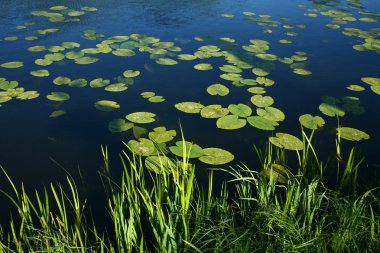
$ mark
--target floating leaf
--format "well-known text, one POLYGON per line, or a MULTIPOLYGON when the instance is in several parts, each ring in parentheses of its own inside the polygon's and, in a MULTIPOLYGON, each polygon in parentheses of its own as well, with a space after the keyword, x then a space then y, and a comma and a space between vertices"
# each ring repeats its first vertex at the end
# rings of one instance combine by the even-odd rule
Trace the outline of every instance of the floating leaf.
POLYGON ((203 154, 199 159, 201 162, 212 165, 221 165, 226 164, 234 160, 234 155, 231 153, 223 149, 217 148, 205 148, 207 149, 203 149, 203 154))
POLYGON ((70 95, 64 92, 51 92, 51 94, 46 96, 48 97, 47 98, 52 101, 65 101, 70 99, 70 95))
POLYGON ((140 75, 140 71, 136 70, 137 71, 131 70, 127 70, 123 72, 124 77, 129 78, 131 78, 136 77, 140 75))
POLYGON ((23 66, 24 66, 23 62, 19 61, 15 61, 11 62, 7 62, 0 65, 1 67, 6 68, 19 68, 23 66))
POLYGON ((270 137, 269 139, 272 144, 278 147, 283 148, 289 150, 302 150, 303 148, 303 144, 301 140, 294 136, 289 134, 283 133, 276 133, 276 137, 270 137))
POLYGON ((301 124, 303 126, 309 129, 314 130, 315 130, 323 126, 325 123, 324 119, 318 116, 313 116, 309 114, 305 114, 299 117, 299 121, 301 124))
POLYGON ((219 118, 224 116, 228 114, 229 112, 229 110, 225 108, 221 108, 223 107, 220 105, 209 105, 207 106, 202 108, 201 112, 200 110, 201 117, 206 118, 219 118))
POLYGON ((225 86, 221 84, 212 84, 207 88, 207 92, 211 95, 227 96, 225 95, 229 94, 229 89, 225 86))
POLYGON ((252 125, 252 126, 262 130, 266 130, 270 131, 271 130, 275 130, 275 127, 279 125, 276 121, 265 118, 258 116, 252 116, 247 118, 248 123, 252 125))
POLYGON ((178 62, 172 59, 168 58, 160 58, 156 60, 156 63, 162 65, 174 65, 178 64, 178 62))
POLYGON ((49 116, 49 117, 54 118, 59 117, 67 113, 63 110, 55 110, 57 111, 53 111, 49 116))
POLYGON ((339 127, 341 128, 337 128, 337 134, 340 138, 351 141, 359 141, 363 139, 363 140, 367 140, 371 137, 368 134, 360 130, 354 128, 346 127, 339 127))
POLYGON ((136 54, 133 50, 129 49, 118 49, 114 51, 112 51, 112 55, 113 54, 117 56, 119 56, 130 57, 136 55, 136 54))
POLYGON ((30 52, 40 52, 45 51, 47 50, 45 46, 41 46, 42 45, 38 46, 33 46, 28 48, 27 50, 30 52))
POLYGON ((252 88, 248 88, 247 91, 251 93, 258 94, 262 94, 266 93, 265 89, 262 87, 250 87, 252 88))
POLYGON ((243 118, 249 117, 252 113, 252 109, 248 106, 244 104, 231 104, 228 106, 228 110, 233 114, 240 117, 245 117, 243 118))
POLYGON ((177 141, 176 144, 176 146, 173 146, 169 147, 169 150, 174 154, 180 157, 183 157, 185 154, 185 157, 192 158, 198 158, 202 156, 203 154, 203 150, 199 145, 186 141, 177 141))
POLYGON ((356 85, 353 84, 346 87, 346 88, 353 91, 363 91, 366 89, 362 86, 356 85))
POLYGON ((51 61, 60 61, 64 59, 65 57, 66 56, 61 53, 54 53, 52 54, 46 54, 44 57, 44 59, 51 61))
POLYGON ((204 71, 208 70, 212 70, 213 68, 211 64, 205 63, 201 63, 194 66, 194 68, 198 70, 204 71))
POLYGON ((270 120, 277 121, 282 121, 286 118, 285 117, 284 113, 280 110, 276 108, 272 107, 268 107, 264 108, 258 108, 257 110, 257 114, 260 116, 270 120))
POLYGON ((234 73, 224 73, 226 74, 221 74, 220 76, 221 78, 226 80, 233 81, 241 80, 242 78, 240 74, 234 73))
POLYGON ((165 143, 170 141, 173 140, 176 135, 177 134, 175 130, 166 130, 166 127, 157 127, 153 129, 153 132, 150 132, 149 135, 148 135, 151 140, 156 143, 165 143))
POLYGON ((373 92, 379 95, 380 95, 380 86, 372 86, 370 87, 373 92))
POLYGON ((218 128, 224 129, 227 130, 233 130, 237 129, 242 128, 246 125, 246 120, 244 119, 239 119, 239 117, 235 115, 226 115, 228 116, 224 116, 218 119, 216 123, 218 128))
POLYGON ((362 81, 372 86, 380 86, 380 78, 368 77, 364 77, 360 79, 362 80, 362 81))
POLYGON ((27 91, 25 92, 24 92, 16 97, 17 99, 22 100, 29 100, 34 99, 38 97, 39 97, 40 94, 36 91, 27 91))
POLYGON ((319 106, 319 110, 324 114, 328 116, 333 117, 337 116, 342 117, 346 114, 345 113, 341 108, 336 105, 328 103, 323 103, 319 106))
POLYGON ((221 67, 218 68, 224 72, 231 73, 241 73, 242 71, 243 70, 233 65, 224 65, 221 67))
POLYGON ((274 102, 273 98, 269 96, 255 95, 251 97, 251 103, 258 107, 267 107, 271 106, 274 102))
POLYGON ((171 168, 175 167, 175 163, 169 158, 166 156, 150 156, 145 159, 145 166, 149 169, 157 174, 161 174, 165 171, 171 171, 171 168))
POLYGON ((93 80, 89 84, 91 88, 101 88, 106 86, 110 84, 110 80, 108 80, 101 78, 97 78, 93 80))
POLYGON ((100 59, 92 57, 79 57, 81 58, 76 58, 75 61, 76 64, 84 65, 89 64, 91 64, 96 62, 100 59))
POLYGON ((147 156, 152 155, 155 151, 156 150, 154 144, 151 140, 143 138, 140 138, 138 141, 134 140, 130 140, 127 144, 127 145, 134 154, 142 156, 147 156))
POLYGON ((31 71, 30 74, 37 77, 46 77, 50 75, 50 74, 48 70, 40 69, 42 70, 31 71))
POLYGON ((295 74, 302 75, 310 75, 313 73, 310 71, 305 69, 299 68, 294 68, 293 71, 295 74))
POLYGON ((111 84, 105 87, 105 90, 111 92, 119 92, 124 91, 128 89, 128 86, 124 83, 114 83, 116 84, 111 84))
POLYGON ((83 57, 85 54, 81 51, 69 51, 71 52, 67 52, 65 55, 65 56, 67 59, 76 60, 83 57))
POLYGON ((82 78, 77 79, 73 80, 68 84, 70 87, 81 88, 82 88, 86 86, 87 84, 87 80, 82 78))
POLYGON ((13 89, 17 87, 20 84, 16 81, 5 81, 5 79, 1 82, 0 83, 0 89, 5 90, 5 91, 9 89, 13 89))
POLYGON ((43 66, 47 66, 52 64, 53 62, 49 60, 43 59, 36 59, 35 62, 36 65, 43 66))
POLYGON ((252 71, 255 75, 260 76, 266 76, 270 74, 270 72, 261 68, 253 68, 252 71))
POLYGON ((183 102, 175 104, 175 108, 183 112, 188 113, 199 113, 204 106, 202 104, 194 102, 183 102))
POLYGON ((183 60, 193 60, 197 58, 196 56, 189 54, 180 54, 176 57, 178 57, 178 59, 183 60))
POLYGON ((151 97, 147 100, 150 102, 155 103, 163 102, 166 100, 161 96, 155 96, 151 97))
POLYGON ((122 132, 126 131, 132 128, 134 125, 133 123, 125 121, 124 119, 118 118, 116 119, 115 119, 110 122, 109 121, 108 127, 109 131, 113 133, 122 132))
POLYGON ((279 164, 271 164, 269 168, 264 169, 261 173, 265 175, 268 178, 274 181, 275 182, 283 184, 287 184, 289 180, 293 178, 293 176, 289 170, 288 170, 283 166, 279 164))
POLYGON ((120 106, 117 102, 108 100, 102 100, 95 102, 94 107, 95 105, 95 108, 101 111, 103 111, 107 112, 116 110, 116 109, 120 108, 120 106))
POLYGON ((142 92, 141 95, 143 98, 150 98, 155 96, 155 93, 153 92, 142 92))
POLYGON ((155 121, 154 117, 157 116, 153 113, 149 112, 136 112, 127 115, 126 118, 127 119, 132 122, 142 124, 150 123, 155 121))

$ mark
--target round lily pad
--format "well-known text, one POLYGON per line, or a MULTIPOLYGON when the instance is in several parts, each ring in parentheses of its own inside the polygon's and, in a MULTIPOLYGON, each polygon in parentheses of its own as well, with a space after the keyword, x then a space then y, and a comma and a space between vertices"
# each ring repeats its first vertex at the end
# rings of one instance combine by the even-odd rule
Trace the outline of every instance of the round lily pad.
POLYGON ((252 109, 248 106, 244 104, 231 104, 228 106, 228 110, 233 114, 240 117, 245 117, 243 118, 249 117, 252 113, 252 109))
POLYGON ((150 98, 155 96, 155 92, 142 92, 141 95, 143 98, 150 98))
POLYGON ((175 60, 168 58, 160 58, 156 60, 156 63, 162 65, 175 65, 179 63, 175 60))
POLYGON ((341 138, 346 140, 353 141, 367 140, 371 137, 368 134, 360 130, 354 128, 348 127, 339 127, 341 128, 337 128, 337 135, 341 138))
POLYGON ((229 89, 225 86, 221 84, 212 84, 207 88, 207 92, 211 95, 227 96, 225 95, 229 94, 229 89))
POLYGON ((207 106, 202 108, 201 112, 200 110, 201 117, 206 118, 219 118, 225 116, 229 113, 229 110, 226 108, 222 108, 222 106, 220 105, 209 105, 207 106))
POLYGON ((53 62, 49 60, 43 59, 36 59, 35 62, 36 65, 43 66, 47 66, 52 64, 53 62))
POLYGON ((170 141, 173 140, 176 135, 177 134, 175 130, 167 130, 166 127, 157 127, 153 129, 153 132, 150 132, 149 135, 148 135, 151 140, 156 143, 165 143, 170 141))
POLYGON ((81 88, 82 88, 86 86, 87 84, 87 80, 82 78, 77 79, 73 80, 68 84, 70 87, 81 88))
POLYGON ((53 53, 51 54, 46 54, 44 57, 44 59, 55 62, 56 61, 60 61, 64 59, 65 57, 66 56, 61 53, 53 53))
POLYGON ((111 84, 105 87, 105 90, 111 92, 119 92, 124 91, 128 89, 128 86, 124 83, 114 83, 116 84, 111 84))
POLYGON ((129 78, 131 78, 136 77, 140 75, 140 71, 136 70, 138 71, 131 70, 127 70, 123 72, 124 77, 129 78))
POLYGON ((154 144, 151 140, 144 138, 140 138, 138 141, 134 140, 130 140, 127 144, 127 145, 134 154, 141 156, 147 156, 152 155, 155 151, 156 150, 154 144))
POLYGON ((17 99, 22 100, 29 100, 34 99, 38 97, 39 97, 40 94, 36 91, 27 91, 25 92, 24 92, 16 97, 17 99))
POLYGON ((30 52, 40 52, 45 51, 47 50, 45 46, 32 46, 31 48, 30 46, 27 50, 30 52))
POLYGON ((318 116, 313 116, 309 114, 305 114, 299 117, 299 121, 301 124, 303 126, 309 129, 314 130, 315 130, 323 126, 325 123, 324 119, 318 116))
POLYGON ((256 111, 258 115, 267 119, 275 121, 282 121, 286 118, 285 117, 284 113, 280 110, 276 108, 272 107, 267 107, 265 108, 258 108, 256 111))
POLYGON ((216 124, 218 128, 228 130, 233 130, 237 129, 242 128, 246 125, 246 120, 244 119, 238 119, 240 118, 236 115, 229 115, 221 117, 217 120, 216 124))
POLYGON ((248 123, 252 125, 254 127, 263 130, 272 131, 270 130, 275 130, 275 127, 279 125, 276 121, 258 116, 252 116, 247 118, 248 123))
POLYGON ((303 148, 303 144, 301 140, 294 136, 289 134, 283 133, 276 133, 276 137, 270 137, 269 139, 272 144, 278 147, 283 148, 289 150, 302 150, 303 148))
POLYGON ((52 112, 49 116, 51 118, 56 118, 61 116, 67 113, 63 110, 56 110, 52 112))
POLYGON ((363 91, 366 89, 362 86, 353 84, 346 87, 346 88, 352 91, 363 91))
POLYGON ((99 110, 107 112, 116 110, 116 109, 120 108, 120 106, 117 102, 108 100, 101 100, 96 102, 95 101, 94 107, 99 110))
POLYGON ((362 80, 362 81, 372 86, 380 86, 380 78, 368 77, 364 77, 360 79, 362 80))
POLYGON ((122 132, 126 131, 132 128, 134 125, 133 123, 125 121, 124 119, 118 118, 116 119, 115 119, 110 122, 109 121, 108 127, 109 131, 113 133, 122 132))
POLYGON ((224 73, 226 74, 221 74, 220 77, 225 80, 234 81, 241 80, 242 78, 241 74, 233 73, 224 73))
POLYGON ((137 112, 126 115, 126 119, 127 119, 132 122, 142 124, 150 123, 155 121, 155 118, 153 117, 157 116, 153 113, 149 112, 137 112))
POLYGON ((341 108, 336 105, 328 103, 323 103, 319 106, 319 110, 324 114, 328 116, 333 117, 337 116, 342 117, 346 114, 345 113, 341 108))
POLYGON ((164 100, 166 99, 161 96, 154 96, 149 98, 148 97, 148 101, 154 103, 158 103, 166 101, 164 100))
POLYGON ((250 87, 252 88, 248 88, 247 91, 254 94, 262 94, 266 93, 266 92, 265 88, 261 87, 250 87))
POLYGON ((197 58, 196 56, 189 54, 180 54, 176 57, 178 57, 178 59, 183 60, 193 60, 197 58))
POLYGON ((212 165, 221 165, 226 164, 234 160, 234 155, 228 151, 218 148, 205 148, 207 149, 203 149, 203 154, 202 156, 198 158, 201 162, 212 165))
POLYGON ((56 85, 67 85, 71 83, 71 79, 67 77, 63 76, 60 76, 56 77, 53 81, 53 83, 56 85))
POLYGON ((199 113, 204 106, 202 104, 194 102, 183 102, 175 104, 175 108, 183 112, 188 113, 199 113))
POLYGON ((47 98, 52 101, 65 101, 70 99, 70 95, 64 92, 51 92, 51 94, 46 96, 48 97, 47 98))
POLYGON ((19 61, 15 61, 11 62, 7 62, 0 65, 1 67, 6 68, 19 68, 23 66, 24 66, 23 62, 19 61))
POLYGON ((264 69, 260 68, 253 68, 252 71, 255 75, 260 76, 266 76, 270 74, 270 72, 264 69))
POLYGON ((224 72, 229 73, 241 73, 242 71, 243 70, 233 65, 224 65, 218 68, 224 72))
POLYGON ((294 68, 293 71, 295 74, 302 75, 310 75, 313 73, 310 71, 305 69, 299 68, 294 68))
POLYGON ((89 64, 95 63, 100 59, 92 57, 88 57, 84 56, 85 57, 76 58, 75 61, 76 64, 84 65, 89 64))
POLYGON ((251 103, 258 107, 267 107, 271 106, 274 102, 273 98, 269 96, 255 95, 251 97, 251 103))
POLYGON ((89 84, 91 88, 101 88, 106 86, 110 84, 110 80, 108 80, 101 78, 97 78, 93 80, 89 84))
POLYGON ((49 71, 44 69, 40 69, 42 70, 31 71, 30 74, 37 77, 46 77, 50 75, 49 71))
POLYGON ((181 157, 185 157, 183 156, 190 158, 198 158, 202 156, 203 154, 203 150, 199 145, 186 141, 177 141, 176 144, 176 146, 173 146, 169 147, 169 149, 173 154, 178 156, 181 157))
POLYGON ((208 70, 212 70, 213 68, 211 64, 205 63, 201 63, 196 65, 193 67, 197 70, 205 71, 208 70))
POLYGON ((136 55, 136 54, 133 50, 129 49, 118 49, 114 51, 112 51, 112 55, 113 54, 117 56, 119 56, 130 57, 136 55))
POLYGON ((380 86, 371 86, 371 90, 378 95, 380 95, 380 86))
POLYGON ((66 58, 69 59, 74 60, 84 57, 85 54, 81 51, 69 51, 71 52, 67 52, 65 55, 66 58))

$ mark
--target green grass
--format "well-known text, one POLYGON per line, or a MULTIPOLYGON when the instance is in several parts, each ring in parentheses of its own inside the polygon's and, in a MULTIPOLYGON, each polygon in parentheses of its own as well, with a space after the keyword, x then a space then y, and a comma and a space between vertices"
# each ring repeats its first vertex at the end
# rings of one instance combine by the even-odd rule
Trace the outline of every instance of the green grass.
POLYGON ((255 147, 260 162, 254 166, 241 164, 230 168, 208 170, 208 184, 200 185, 195 176, 196 169, 187 156, 189 152, 184 146, 184 158, 167 163, 165 158, 157 164, 158 172, 147 169, 141 157, 134 156, 125 151, 120 155, 122 175, 115 180, 110 176, 113 169, 109 164, 107 148, 103 148, 104 166, 100 176, 107 196, 104 202, 109 213, 109 224, 112 229, 107 231, 98 227, 90 215, 89 204, 80 195, 73 179, 68 176, 64 185, 52 183, 41 192, 27 193, 23 186, 16 186, 4 169, 3 174, 12 188, 12 192, 1 191, 16 207, 18 213, 12 213, 8 231, 0 230, 1 241, 0 252, 376 252, 380 250, 380 202, 378 189, 360 193, 357 188, 357 172, 365 166, 365 160, 359 156, 355 147, 351 149, 344 164, 340 148, 339 135, 337 142, 337 153, 339 159, 331 158, 329 162, 322 162, 312 144, 314 132, 308 136, 303 130, 304 150, 296 152, 296 161, 291 161, 288 151, 276 148, 269 144, 263 149, 255 147), (337 172, 334 184, 327 184, 326 170, 337 172), (225 175, 228 181, 216 182, 214 178, 216 173, 225 175), (295 164, 291 169, 289 164, 295 164))

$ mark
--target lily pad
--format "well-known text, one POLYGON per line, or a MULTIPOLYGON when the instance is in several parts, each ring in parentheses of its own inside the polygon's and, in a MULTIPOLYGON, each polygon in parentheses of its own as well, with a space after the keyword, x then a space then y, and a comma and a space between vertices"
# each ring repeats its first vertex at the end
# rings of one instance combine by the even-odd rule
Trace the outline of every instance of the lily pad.
POLYGON ((371 86, 371 90, 378 95, 380 95, 380 86, 371 86))
POLYGON ((45 51, 47 50, 45 46, 37 45, 38 46, 33 46, 28 48, 27 50, 30 52, 40 52, 45 51))
POLYGON ((244 104, 231 104, 228 106, 228 110, 233 114, 237 116, 245 118, 250 116, 252 113, 252 109, 248 106, 244 104))
POLYGON ((71 83, 71 79, 67 77, 63 76, 60 76, 56 77, 53 81, 53 83, 56 85, 67 85, 71 83))
POLYGON ((221 78, 226 80, 233 81, 241 80, 242 78, 241 74, 233 73, 224 73, 226 74, 221 74, 220 76, 221 78))
POLYGON ((278 147, 283 148, 289 150, 302 150, 303 148, 303 144, 301 140, 294 136, 289 134, 283 133, 276 133, 276 137, 270 137, 269 139, 272 144, 278 147))
POLYGON ((154 103, 158 103, 166 101, 164 100, 166 99, 161 96, 154 96, 149 98, 148 97, 148 101, 154 103))
POLYGON ((125 121, 125 120, 121 118, 116 118, 118 119, 115 119, 110 122, 109 121, 108 127, 109 131, 113 133, 123 132, 128 130, 132 128, 134 125, 133 123, 125 121))
POLYGON ((157 127, 153 129, 153 132, 150 132, 149 135, 148 135, 151 140, 156 143, 165 143, 170 141, 173 140, 176 135, 177 134, 175 130, 166 130, 166 127, 157 127))
POLYGON ((93 80, 89 84, 91 88, 101 88, 106 86, 110 84, 110 80, 108 80, 101 78, 97 78, 93 80))
POLYGON ((37 77, 46 77, 50 75, 49 71, 44 69, 40 69, 42 70, 31 71, 30 74, 37 77))
POLYGON ((155 92, 142 92, 140 95, 144 98, 150 98, 155 96, 155 92))
POLYGON ((254 94, 265 94, 266 92, 266 90, 262 87, 250 87, 252 88, 248 88, 247 91, 254 94))
POLYGON ((133 50, 129 49, 118 49, 114 51, 112 51, 112 55, 113 54, 117 56, 130 57, 136 55, 136 54, 133 50))
POLYGON ((339 117, 343 117, 345 114, 344 110, 339 107, 336 105, 328 103, 323 103, 319 106, 319 110, 324 114, 328 116, 333 117, 337 116, 339 117))
POLYGON ((284 113, 280 110, 276 108, 272 107, 268 107, 264 108, 258 108, 257 111, 256 111, 258 115, 267 119, 275 121, 282 121, 286 118, 285 117, 284 113))
POLYGON ((277 121, 272 120, 258 116, 252 116, 247 118, 248 123, 252 125, 254 127, 263 130, 272 131, 270 130, 275 130, 275 127, 279 125, 277 121))
POLYGON ((156 149, 153 142, 151 140, 144 138, 140 138, 138 141, 134 140, 130 140, 127 144, 127 145, 134 154, 142 156, 148 156, 153 154, 156 150, 156 149))
POLYGON ((219 118, 225 116, 229 113, 229 110, 226 108, 222 108, 222 106, 220 105, 209 105, 207 106, 202 108, 201 112, 200 110, 201 117, 206 118, 219 118))
POLYGON ((124 77, 129 78, 131 78, 136 77, 140 75, 140 71, 136 70, 137 71, 131 70, 127 70, 123 72, 124 77))
POLYGON ((368 134, 360 130, 354 128, 346 127, 339 127, 341 128, 337 128, 337 135, 341 138, 346 140, 353 141, 367 140, 371 137, 368 134))
POLYGON ((89 64, 95 63, 99 60, 98 58, 90 57, 79 57, 81 58, 76 58, 75 61, 76 64, 84 65, 89 64))
POLYGON ((324 119, 318 116, 313 116, 309 114, 305 114, 299 117, 299 121, 301 124, 303 126, 309 129, 314 130, 315 130, 322 127, 325 123, 324 119))
POLYGON ((65 101, 70 99, 70 95, 64 92, 51 92, 51 94, 46 96, 48 97, 47 98, 52 101, 65 101))
POLYGON ((360 79, 362 80, 362 81, 372 86, 380 86, 380 78, 368 77, 364 77, 360 79))
POLYGON ((175 104, 175 108, 183 112, 187 113, 191 113, 196 114, 194 113, 199 113, 204 106, 205 105, 199 104, 201 103, 191 102, 183 102, 175 104))
POLYGON ((221 84, 212 84, 207 88, 207 92, 211 95, 227 96, 225 95, 229 94, 229 89, 225 86, 221 84))
POLYGON ((175 65, 179 63, 175 60, 168 58, 160 58, 156 60, 156 63, 162 65, 175 65))
POLYGON ((264 169, 261 173, 267 177, 267 178, 271 179, 275 182, 283 184, 287 184, 288 181, 293 178, 293 176, 289 170, 288 170, 283 166, 279 164, 271 164, 269 168, 264 169))
POLYGON ((204 71, 211 70, 213 69, 212 65, 207 63, 201 63, 194 66, 194 68, 198 70, 204 71))
POLYGON ((126 119, 127 119, 132 122, 142 124, 150 123, 155 121, 155 118, 153 117, 157 116, 153 113, 149 112, 137 112, 126 115, 126 119))
POLYGON ((252 71, 255 75, 260 76, 266 76, 270 74, 270 72, 264 69, 260 68, 253 68, 252 71))
POLYGON ((356 91, 361 92, 359 91, 363 91, 366 89, 362 86, 353 84, 346 87, 346 88, 352 91, 356 91))
POLYGON ((6 68, 19 68, 23 66, 24 66, 23 62, 19 61, 15 61, 11 62, 7 62, 0 65, 1 67, 6 68))
POLYGON ((233 130, 243 128, 246 124, 246 120, 244 119, 238 119, 240 118, 236 115, 228 115, 222 117, 217 120, 216 124, 218 128, 228 130, 233 130))
POLYGON ((169 157, 165 156, 150 156, 145 159, 145 166, 152 171, 158 174, 162 174, 165 171, 171 171, 171 168, 175 167, 175 164, 169 157))
POLYGON ((193 60, 197 59, 197 57, 193 55, 189 54, 180 54, 177 56, 179 60, 193 60))
POLYGON ((124 91, 128 89, 128 86, 124 83, 114 83, 116 84, 111 84, 105 87, 105 90, 109 92, 119 92, 124 91))
POLYGON ((108 100, 101 100, 96 102, 95 101, 94 107, 95 105, 95 108, 101 111, 107 112, 116 110, 116 109, 120 108, 120 106, 117 102, 108 100))
POLYGON ((65 56, 67 59, 76 60, 83 57, 85 54, 81 51, 69 51, 71 52, 67 52, 65 55, 65 56))
POLYGON ((67 113, 63 110, 55 110, 57 111, 53 111, 49 116, 49 117, 54 118, 60 117, 61 116, 67 113))
POLYGON ((310 75, 313 73, 310 71, 305 69, 299 68, 294 68, 293 71, 295 74, 302 75, 310 75))
POLYGON ((17 99, 22 100, 29 100, 34 99, 38 97, 39 97, 40 94, 36 91, 27 91, 25 92, 24 92, 16 97, 17 99))
POLYGON ((221 67, 218 68, 224 72, 231 73, 241 73, 242 71, 243 70, 233 65, 224 65, 221 67))
POLYGON ((54 62, 49 60, 43 59, 36 59, 35 62, 36 65, 43 66, 47 66, 52 64, 54 62))
POLYGON ((251 97, 251 103, 258 107, 267 107, 271 106, 274 102, 273 98, 269 96, 255 95, 251 97))
POLYGON ((63 60, 65 57, 66 56, 61 53, 53 53, 51 54, 46 54, 44 57, 44 59, 55 62, 63 60))
POLYGON ((73 80, 68 84, 70 87, 81 88, 82 88, 86 86, 87 84, 87 80, 82 78, 77 79, 73 80))
POLYGON ((205 148, 207 149, 203 149, 203 154, 202 156, 198 158, 201 162, 212 165, 221 165, 226 164, 234 160, 234 155, 228 151, 218 148, 205 148))
POLYGON ((176 144, 176 146, 173 146, 169 147, 169 150, 175 155, 180 156, 178 157, 183 157, 184 155, 189 158, 198 158, 202 156, 203 154, 203 150, 199 145, 186 141, 177 141, 176 144))

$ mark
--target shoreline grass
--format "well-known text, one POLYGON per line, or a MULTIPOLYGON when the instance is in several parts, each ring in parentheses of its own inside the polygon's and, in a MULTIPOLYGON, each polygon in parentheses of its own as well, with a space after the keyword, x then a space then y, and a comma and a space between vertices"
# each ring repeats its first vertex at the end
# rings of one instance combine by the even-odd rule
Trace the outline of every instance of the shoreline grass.
POLYGON ((173 160, 161 153, 154 171, 148 169, 142 158, 124 151, 120 156, 122 171, 121 177, 115 180, 110 176, 113 169, 109 164, 107 148, 102 148, 104 167, 100 173, 106 196, 104 202, 109 214, 110 229, 99 228, 91 216, 90 203, 81 197, 73 178, 67 176, 65 186, 58 183, 49 185, 41 192, 27 193, 23 185, 17 187, 3 168, 3 173, 14 192, 0 191, 17 209, 9 223, 10 231, 0 230, 0 252, 377 252, 380 248, 380 207, 379 188, 362 193, 358 191, 357 174, 365 164, 354 146, 344 162, 340 150, 340 141, 338 135, 336 152, 339 157, 336 161, 322 162, 312 144, 314 131, 309 136, 303 131, 303 151, 297 151, 297 169, 288 168, 288 152, 269 144, 262 150, 255 146, 260 163, 255 170, 243 164, 232 167, 208 170, 208 185, 200 185, 195 176, 196 167, 190 160, 185 145, 182 159, 173 160), (336 183, 328 188, 325 176, 327 170, 336 170, 336 183), (228 179, 215 188, 215 173, 224 173, 228 179))

